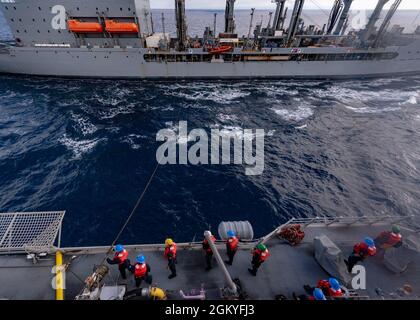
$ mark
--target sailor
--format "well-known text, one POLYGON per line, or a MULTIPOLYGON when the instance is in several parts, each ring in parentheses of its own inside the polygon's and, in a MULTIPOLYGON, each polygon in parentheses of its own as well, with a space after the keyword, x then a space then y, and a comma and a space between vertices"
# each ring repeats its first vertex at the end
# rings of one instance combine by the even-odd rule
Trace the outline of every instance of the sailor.
MULTIPOLYGON (((212 266, 213 252, 209 244, 207 239, 205 238, 202 243, 202 246, 205 253, 206 267, 206 269, 204 270, 208 271, 212 269, 212 266)), ((212 234, 211 236, 211 240, 214 244, 216 240, 216 239, 212 234)))
POLYGON ((328 297, 341 297, 343 296, 343 292, 341 288, 341 286, 338 280, 334 278, 329 278, 331 279, 325 280, 326 279, 319 280, 316 287, 313 287, 309 285, 305 285, 304 288, 307 293, 310 294, 317 288, 322 290, 323 294, 328 297))
POLYGON ((254 276, 256 276, 258 270, 262 263, 263 263, 267 260, 270 255, 270 254, 267 248, 264 244, 260 243, 254 249, 252 253, 252 269, 248 269, 249 272, 254 276))
POLYGON ((379 248, 385 250, 391 248, 397 248, 402 246, 402 237, 400 227, 393 225, 391 231, 385 231, 380 234, 375 240, 375 245, 379 248))
POLYGON ((334 278, 330 278, 328 281, 329 285, 328 294, 328 296, 335 298, 341 297, 343 296, 343 292, 341 288, 341 286, 338 280, 334 278))
POLYGON ((132 266, 131 265, 131 270, 134 275, 136 287, 139 288, 143 280, 150 284, 152 283, 152 277, 149 273, 151 269, 150 270, 150 266, 146 263, 145 255, 140 255, 136 257, 136 262, 137 263, 132 266))
POLYGON ((238 247, 238 243, 239 241, 234 231, 230 230, 226 232, 228 233, 227 234, 228 238, 226 242, 226 249, 227 251, 228 261, 225 261, 226 264, 231 265, 233 264, 234 257, 237 251, 238 247))
POLYGON ((353 251, 351 255, 349 257, 347 261, 345 259, 345 263, 346 263, 348 268, 348 272, 351 273, 354 266, 359 262, 363 261, 366 257, 370 256, 374 256, 376 253, 376 249, 374 240, 368 237, 366 238, 365 238, 364 242, 358 243, 353 247, 353 251))
POLYGON ((168 277, 169 279, 173 279, 177 276, 175 263, 176 265, 177 261, 177 246, 175 242, 170 238, 167 238, 165 242, 165 246, 164 255, 165 259, 167 259, 168 263, 168 268, 171 272, 171 273, 168 277))
POLYGON ((107 262, 112 265, 117 264, 118 264, 118 268, 123 279, 126 279, 126 269, 130 268, 130 261, 128 258, 129 254, 128 253, 121 244, 119 244, 115 246, 115 255, 113 259, 107 258, 107 262))

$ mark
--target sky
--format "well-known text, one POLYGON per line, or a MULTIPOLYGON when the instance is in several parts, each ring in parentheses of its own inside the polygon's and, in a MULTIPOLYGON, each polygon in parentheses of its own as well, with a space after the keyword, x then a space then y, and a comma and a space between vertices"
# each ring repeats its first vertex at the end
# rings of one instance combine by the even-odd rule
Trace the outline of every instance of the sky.
MULTIPOLYGON (((186 5, 187 9, 224 9, 226 0, 186 0, 186 5)), ((271 3, 271 0, 236 0, 235 8, 242 9, 248 9, 252 8, 263 9, 268 9, 275 8, 275 4, 271 3)), ((330 9, 335 0, 307 0, 305 3, 305 9, 330 9)), ((373 0, 354 0, 352 8, 356 10, 365 9, 373 9, 376 5, 377 1, 373 0)), ((152 8, 156 8, 160 9, 165 8, 174 8, 174 4, 175 0, 150 0, 152 8)), ((399 8, 402 9, 409 9, 420 10, 420 0, 404 0, 403 1, 399 8)), ((390 0, 385 8, 389 8, 394 1, 390 0)), ((292 5, 294 1, 288 0, 288 1, 292 5)))

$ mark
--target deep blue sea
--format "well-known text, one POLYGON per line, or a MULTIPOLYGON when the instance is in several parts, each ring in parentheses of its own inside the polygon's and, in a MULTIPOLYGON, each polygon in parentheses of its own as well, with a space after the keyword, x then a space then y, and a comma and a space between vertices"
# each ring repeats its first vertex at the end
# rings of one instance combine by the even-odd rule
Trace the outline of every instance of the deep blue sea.
MULTIPOLYGON (((138 211, 121 239, 125 243, 162 242, 168 234, 180 242, 201 239, 203 230, 209 227, 215 232, 219 222, 225 220, 250 220, 258 237, 292 217, 398 214, 420 216, 420 77, 332 82, 328 81, 150 82, 135 81, 77 80, 0 76, 0 212, 22 211, 67 210, 63 231, 63 245, 105 245, 111 242, 134 205, 156 164, 156 134, 159 129, 175 127, 179 120, 188 121, 189 128, 218 128, 233 131, 241 128, 266 130, 265 149, 265 170, 262 176, 246 176, 243 166, 177 165, 161 166, 138 211)), ((0 35, 7 38, 4 21, 0 21, 0 35)), ((212 12, 208 12, 206 17, 211 21, 212 12)))

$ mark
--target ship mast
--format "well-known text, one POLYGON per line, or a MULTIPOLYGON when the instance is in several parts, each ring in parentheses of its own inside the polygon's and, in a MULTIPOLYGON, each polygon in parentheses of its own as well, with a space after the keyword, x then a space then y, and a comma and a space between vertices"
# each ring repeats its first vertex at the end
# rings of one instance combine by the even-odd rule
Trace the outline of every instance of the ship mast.
POLYGON ((175 5, 176 25, 177 29, 178 51, 182 51, 186 49, 187 41, 187 27, 186 23, 185 4, 185 0, 175 0, 175 5))
POLYGON ((286 42, 286 46, 290 46, 292 43, 296 34, 299 25, 299 21, 301 16, 305 0, 295 0, 294 8, 293 11, 287 35, 286 42))
POLYGON ((225 33, 230 34, 234 34, 235 32, 236 27, 234 17, 234 5, 236 0, 226 0, 225 19, 225 33))
POLYGON ((333 31, 335 26, 341 15, 343 11, 343 7, 344 5, 342 0, 335 0, 335 2, 331 11, 329 18, 327 29, 327 34, 330 35, 333 31))
POLYGON ((363 42, 367 42, 375 30, 375 25, 379 19, 382 11, 385 5, 390 0, 379 0, 376 7, 369 20, 364 31, 363 31, 361 39, 363 42))
POLYGON ((272 1, 276 3, 276 9, 274 17, 273 27, 274 31, 278 31, 283 29, 284 19, 285 19, 284 12, 286 0, 274 0, 272 1))
POLYGON ((378 32, 373 46, 376 47, 379 45, 385 33, 389 26, 390 22, 392 18, 395 14, 398 9, 399 5, 401 4, 402 0, 395 0, 387 14, 383 22, 380 27, 378 32))
POLYGON ((349 14, 353 0, 343 0, 344 2, 344 7, 342 11, 338 22, 336 28, 334 32, 334 35, 340 35, 344 32, 345 28, 344 27, 349 16, 349 14))

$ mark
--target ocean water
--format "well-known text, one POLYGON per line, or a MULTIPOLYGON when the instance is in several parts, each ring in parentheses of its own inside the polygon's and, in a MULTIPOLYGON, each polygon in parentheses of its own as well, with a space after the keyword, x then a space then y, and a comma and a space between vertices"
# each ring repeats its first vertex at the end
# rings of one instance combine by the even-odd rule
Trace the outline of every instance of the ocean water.
MULTIPOLYGON (((121 239, 122 243, 139 243, 162 242, 168 234, 178 241, 201 239, 203 230, 210 228, 216 232, 218 223, 225 220, 250 220, 258 237, 292 217, 370 215, 392 214, 420 216, 420 77, 345 81, 225 81, 163 82, 88 80, 71 80, 5 76, 0 78, 0 212, 23 211, 67 210, 63 231, 63 245, 105 245, 111 242, 136 202, 156 164, 156 132, 163 128, 174 128, 180 120, 188 121, 189 128, 238 130, 242 128, 266 130, 265 145, 265 170, 261 176, 246 176, 242 165, 209 166, 177 165, 161 166, 144 200, 121 239)), ((1 36, 8 35, 5 26, 0 23, 1 36)), ((190 26, 200 21, 191 19, 190 26)))

